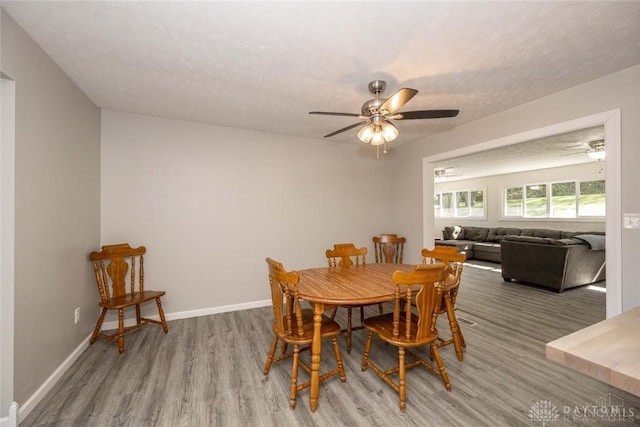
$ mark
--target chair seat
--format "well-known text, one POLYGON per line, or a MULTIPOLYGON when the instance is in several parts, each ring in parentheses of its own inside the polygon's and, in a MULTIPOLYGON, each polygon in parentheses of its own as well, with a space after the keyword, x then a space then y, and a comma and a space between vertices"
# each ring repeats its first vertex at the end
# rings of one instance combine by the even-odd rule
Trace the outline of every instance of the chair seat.
POLYGON ((393 312, 380 315, 365 319, 364 326, 366 329, 379 335, 382 340, 396 346, 407 347, 418 347, 435 341, 439 337, 436 329, 428 336, 420 340, 416 340, 416 332, 418 329, 417 317, 413 317, 410 328, 410 335, 408 339, 405 335, 406 331, 406 315, 400 314, 399 334, 397 338, 393 336, 393 312))
MULTIPOLYGON (((303 336, 295 335, 289 335, 281 336, 281 338, 290 343, 307 344, 311 343, 313 338, 313 328, 314 330, 313 319, 314 315, 312 309, 302 309, 303 332, 303 336)), ((341 328, 338 323, 323 314, 321 324, 321 336, 324 337, 335 336, 341 333, 341 328)), ((292 319, 292 323, 296 323, 295 315, 292 319)), ((283 321, 287 321, 286 316, 283 316, 283 321)))
POLYGON ((109 298, 104 301, 99 303, 99 307, 104 307, 110 309, 114 309, 123 308, 142 303, 164 296, 166 292, 164 291, 159 291, 147 290, 143 292, 135 292, 131 294, 127 294, 117 297, 109 298))

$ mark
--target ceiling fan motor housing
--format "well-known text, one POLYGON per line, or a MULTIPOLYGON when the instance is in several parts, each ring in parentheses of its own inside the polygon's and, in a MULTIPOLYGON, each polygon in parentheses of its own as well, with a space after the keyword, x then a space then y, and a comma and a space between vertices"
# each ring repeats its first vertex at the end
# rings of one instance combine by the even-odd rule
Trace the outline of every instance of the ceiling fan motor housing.
POLYGON ((366 101, 363 105, 361 110, 363 115, 368 116, 375 114, 379 111, 379 107, 382 105, 385 100, 386 99, 381 99, 377 98, 379 99, 373 99, 366 101))
POLYGON ((386 86, 386 82, 382 80, 374 80, 368 84, 368 88, 370 92, 371 93, 375 95, 381 93, 385 90, 386 86))

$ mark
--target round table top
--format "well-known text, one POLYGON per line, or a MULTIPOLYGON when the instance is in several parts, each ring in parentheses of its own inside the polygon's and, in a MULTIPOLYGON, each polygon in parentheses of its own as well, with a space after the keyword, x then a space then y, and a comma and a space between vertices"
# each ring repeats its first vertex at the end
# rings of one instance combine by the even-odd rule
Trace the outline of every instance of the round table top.
POLYGON ((395 291, 395 285, 392 279, 392 274, 397 270, 408 272, 414 269, 416 265, 408 264, 374 263, 362 265, 345 267, 326 267, 297 270, 299 277, 298 289, 300 298, 309 301, 329 304, 350 305, 368 304, 389 301, 394 299, 395 291))

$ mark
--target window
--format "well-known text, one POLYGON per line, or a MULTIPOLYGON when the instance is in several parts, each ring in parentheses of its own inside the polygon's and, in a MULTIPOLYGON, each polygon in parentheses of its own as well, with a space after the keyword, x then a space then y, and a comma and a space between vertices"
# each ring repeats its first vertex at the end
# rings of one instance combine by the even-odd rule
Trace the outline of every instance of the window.
POLYGON ((453 198, 453 193, 441 193, 441 216, 448 217, 454 217, 453 198))
POLYGON ((564 218, 601 217, 605 216, 605 183, 603 179, 596 181, 572 181, 549 183, 526 184, 522 186, 503 188, 503 217, 540 218, 564 218))
POLYGON ((466 191, 457 191, 456 194, 456 216, 469 216, 469 202, 468 204, 469 193, 466 191))
POLYGON ((523 216, 523 194, 522 187, 515 187, 511 188, 507 188, 505 191, 505 196, 504 215, 509 217, 516 216, 523 216))
POLYGON ((476 218, 486 218, 485 202, 484 195, 484 190, 459 190, 439 193, 434 194, 434 212, 436 217, 453 217, 476 218))
POLYGON ((576 215, 577 200, 576 193, 576 182, 561 182, 551 184, 551 217, 564 218, 574 218, 576 215))
POLYGON ((605 196, 605 180, 599 180, 597 181, 586 181, 580 182, 580 190, 578 216, 605 216, 606 211, 605 196))
POLYGON ((470 216, 477 217, 485 217, 484 202, 484 191, 470 191, 470 216))
POLYGON ((525 188, 526 193, 525 200, 525 217, 547 217, 547 201, 546 192, 547 186, 544 184, 536 184, 534 185, 527 185, 525 188))

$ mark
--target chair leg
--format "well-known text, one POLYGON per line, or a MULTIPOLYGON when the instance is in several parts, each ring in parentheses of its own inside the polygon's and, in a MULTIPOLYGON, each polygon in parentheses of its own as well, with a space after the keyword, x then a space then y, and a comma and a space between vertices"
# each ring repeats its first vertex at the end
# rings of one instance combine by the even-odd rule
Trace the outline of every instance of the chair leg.
POLYGON ((336 360, 338 369, 339 371, 340 378, 342 382, 346 382, 346 377, 345 373, 342 359, 336 336, 332 336, 331 338, 334 350, 336 360))
POLYGON ((294 345, 292 370, 290 390, 290 408, 294 409, 296 404, 297 382, 298 369, 299 359, 299 345, 294 345))
POLYGON ((352 309, 350 306, 348 309, 347 325, 346 336, 345 336, 347 347, 347 353, 351 354, 351 348, 352 342, 351 344, 352 324, 352 309))
POLYGON ((461 333, 459 325, 456 318, 453 306, 451 299, 449 294, 445 294, 444 298, 447 312, 447 316, 449 323, 450 329, 452 334, 452 338, 457 357, 459 361, 463 361, 464 356, 463 353, 463 347, 461 337, 461 333))
POLYGON ((431 352, 433 356, 438 367, 439 373, 441 377, 447 391, 451 391, 451 385, 449 381, 447 372, 441 358, 438 348, 437 344, 433 343, 435 344, 431 344, 431 352))
POLYGON ((100 332, 103 321, 108 310, 107 308, 103 308, 95 327, 90 340, 90 344, 93 344, 96 340, 100 332))
POLYGON ((121 355, 124 351, 124 309, 120 308, 119 310, 118 308, 118 346, 119 352, 121 355))
POLYGON ((406 376, 405 353, 405 347, 398 347, 399 371, 398 370, 399 384, 399 404, 401 412, 405 412, 406 408, 406 376))
MULTIPOLYGON (((163 331, 166 333, 168 332, 168 328, 164 312, 162 307, 160 298, 156 298, 156 302, 158 309, 158 311, 162 324, 163 331)), ((138 311, 136 315, 139 315, 138 311)))
POLYGON ((373 332, 368 332, 367 340, 366 341, 364 350, 363 355, 361 370, 364 371, 367 369, 369 356, 372 344, 373 334, 373 332))
POLYGON ((268 375, 270 370, 271 365, 273 360, 273 357, 277 348, 278 337, 276 335, 270 347, 270 348, 263 373, 264 375, 268 375))
POLYGON ((378 304, 379 314, 383 314, 384 312, 383 308, 383 304, 381 303, 378 304))
MULTIPOLYGON (((140 304, 136 304, 135 308, 136 320, 137 325, 140 325, 141 323, 141 319, 140 304)), ((157 299, 156 300, 157 302, 157 299)))

